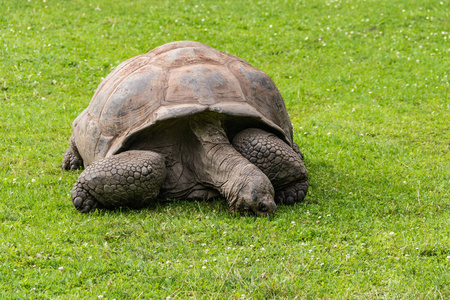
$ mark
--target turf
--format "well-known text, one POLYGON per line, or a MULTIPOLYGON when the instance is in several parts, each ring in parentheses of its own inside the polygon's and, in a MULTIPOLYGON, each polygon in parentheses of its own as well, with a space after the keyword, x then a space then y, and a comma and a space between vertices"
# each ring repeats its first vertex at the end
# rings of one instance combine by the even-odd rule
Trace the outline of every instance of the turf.
POLYGON ((379 0, 355 1, 247 1, 112 1, 2 0, 0 4, 0 243, 0 299, 294 299, 416 299, 450 299, 450 109, 449 86, 450 48, 450 7, 448 1, 379 0), (139 211, 123 210, 83 215, 74 210, 68 194, 79 173, 60 170, 62 155, 67 147, 73 119, 85 108, 101 80, 120 62, 174 40, 195 40, 241 57, 270 75, 283 94, 294 128, 294 138, 304 153, 311 184, 305 203, 280 208, 272 218, 259 218, 227 215, 224 200, 194 202, 172 201, 139 211))

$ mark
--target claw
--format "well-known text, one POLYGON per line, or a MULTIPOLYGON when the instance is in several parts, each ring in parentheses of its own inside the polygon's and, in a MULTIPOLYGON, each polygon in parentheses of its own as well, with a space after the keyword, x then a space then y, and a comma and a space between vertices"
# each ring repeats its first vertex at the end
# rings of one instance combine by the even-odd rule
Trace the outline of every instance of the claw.
POLYGON ((87 213, 103 207, 103 205, 90 195, 88 191, 86 191, 82 185, 83 184, 81 184, 77 182, 74 186, 73 190, 72 191, 73 199, 73 203, 76 209, 82 212, 83 213, 87 213))
POLYGON ((308 189, 308 181, 304 182, 297 183, 281 190, 277 191, 275 199, 277 204, 281 204, 290 205, 303 201, 308 189))

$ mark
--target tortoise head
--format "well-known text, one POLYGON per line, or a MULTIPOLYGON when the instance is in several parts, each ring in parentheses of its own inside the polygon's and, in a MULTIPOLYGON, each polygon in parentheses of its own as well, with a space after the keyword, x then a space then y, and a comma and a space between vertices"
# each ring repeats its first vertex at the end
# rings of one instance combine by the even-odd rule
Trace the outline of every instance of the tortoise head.
POLYGON ((274 190, 272 184, 265 182, 268 178, 261 178, 262 180, 258 180, 259 178, 252 178, 252 180, 243 185, 241 189, 238 192, 235 199, 230 202, 230 213, 245 212, 259 216, 267 216, 274 213, 276 211, 277 207, 274 200, 274 190))

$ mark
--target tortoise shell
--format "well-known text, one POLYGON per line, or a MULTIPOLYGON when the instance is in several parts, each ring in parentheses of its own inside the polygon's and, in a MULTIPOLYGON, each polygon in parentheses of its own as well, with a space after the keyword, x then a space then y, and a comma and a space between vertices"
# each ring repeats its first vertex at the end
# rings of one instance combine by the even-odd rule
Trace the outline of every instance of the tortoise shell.
POLYGON ((213 112, 242 120, 250 118, 269 128, 292 147, 292 126, 283 99, 274 83, 268 75, 239 58, 198 42, 182 41, 162 45, 145 54, 130 59, 117 66, 100 84, 87 108, 75 120, 72 127, 77 148, 84 161, 85 167, 97 160, 118 153, 124 143, 139 132, 165 120, 181 118, 205 112, 213 112))

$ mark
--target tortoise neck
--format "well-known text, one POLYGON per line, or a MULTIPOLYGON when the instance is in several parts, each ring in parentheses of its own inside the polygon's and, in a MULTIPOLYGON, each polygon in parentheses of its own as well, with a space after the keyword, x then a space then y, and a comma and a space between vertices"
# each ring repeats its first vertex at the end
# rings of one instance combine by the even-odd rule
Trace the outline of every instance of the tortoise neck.
POLYGON ((190 163, 199 180, 205 185, 216 188, 228 201, 230 208, 234 208, 238 201, 239 195, 241 190, 248 185, 252 178, 264 175, 259 169, 240 154, 231 144, 222 126, 221 121, 214 117, 203 114, 199 117, 194 116, 190 121, 190 127, 198 142, 196 149, 196 159, 190 163))

